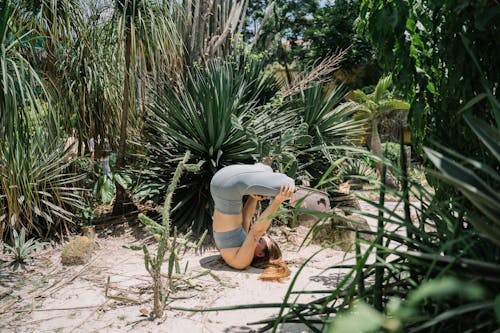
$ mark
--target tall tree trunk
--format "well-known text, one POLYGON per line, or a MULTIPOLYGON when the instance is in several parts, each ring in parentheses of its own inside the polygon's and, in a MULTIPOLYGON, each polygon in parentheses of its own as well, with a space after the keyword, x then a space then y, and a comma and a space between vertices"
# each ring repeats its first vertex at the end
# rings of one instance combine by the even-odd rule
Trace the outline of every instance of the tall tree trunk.
POLYGON ((85 152, 84 137, 84 131, 88 133, 87 125, 85 121, 86 99, 86 92, 85 85, 82 85, 81 90, 82 98, 81 96, 80 111, 80 115, 79 122, 80 126, 78 126, 78 151, 77 155, 81 157, 83 156, 85 152))
MULTIPOLYGON (((132 31, 132 18, 126 18, 125 39, 126 37, 125 50, 125 64, 124 81, 123 96, 121 120, 120 135, 119 147, 116 168, 117 170, 121 170, 125 166, 128 119, 129 114, 131 111, 133 97, 131 89, 131 65, 132 31)), ((116 184, 116 195, 113 210, 113 214, 117 215, 125 213, 125 202, 127 198, 126 190, 119 184, 116 184)))
MULTIPOLYGON (((383 154, 381 142, 380 137, 378 131, 378 127, 377 120, 372 118, 371 123, 371 129, 372 129, 370 141, 370 145, 372 153, 376 156, 380 158, 383 158, 383 154)), ((375 163, 375 167, 379 176, 382 174, 382 165, 381 163, 376 161, 375 163)))

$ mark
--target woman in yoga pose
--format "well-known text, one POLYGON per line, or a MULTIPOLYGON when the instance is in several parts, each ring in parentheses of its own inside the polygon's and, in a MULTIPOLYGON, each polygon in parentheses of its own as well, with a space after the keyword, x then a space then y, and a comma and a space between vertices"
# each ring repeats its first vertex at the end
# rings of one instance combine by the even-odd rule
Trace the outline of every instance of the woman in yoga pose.
POLYGON ((260 268, 267 268, 259 278, 266 280, 277 280, 287 276, 291 273, 281 259, 281 251, 276 242, 264 234, 270 226, 272 221, 271 215, 278 209, 282 202, 290 199, 295 190, 294 180, 283 174, 273 172, 270 166, 260 163, 250 165, 233 165, 222 168, 213 177, 211 183, 211 192, 215 205, 213 220, 213 234, 216 245, 222 257, 227 264, 236 269, 243 269, 251 265, 260 268), (250 228, 250 223, 259 201, 268 197, 274 197, 257 221, 250 228), (248 195, 247 199, 243 206, 243 198, 248 195))

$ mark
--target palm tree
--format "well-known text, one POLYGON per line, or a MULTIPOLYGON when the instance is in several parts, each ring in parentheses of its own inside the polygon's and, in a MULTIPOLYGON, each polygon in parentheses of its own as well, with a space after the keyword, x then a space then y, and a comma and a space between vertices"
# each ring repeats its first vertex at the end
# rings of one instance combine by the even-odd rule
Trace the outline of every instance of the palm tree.
POLYGON ((171 12, 183 41, 186 50, 185 57, 185 64, 189 67, 197 62, 206 63, 211 59, 219 57, 225 57, 235 53, 235 46, 238 43, 231 42, 237 40, 245 22, 245 17, 248 6, 249 0, 215 0, 211 1, 193 0, 185 0, 183 1, 171 1, 167 2, 168 12, 171 12))
POLYGON ((78 206, 81 199, 73 185, 79 178, 67 174, 68 159, 64 144, 57 136, 57 112, 54 108, 46 88, 48 83, 44 82, 28 60, 34 58, 31 43, 38 35, 32 30, 26 30, 25 25, 20 18, 23 14, 18 4, 10 0, 0 0, 0 215, 0 240, 8 229, 20 229, 25 225, 29 233, 34 230, 41 236, 73 222, 69 206, 78 206))
MULTIPOLYGON (((182 56, 182 44, 170 16, 166 13, 159 12, 157 4, 143 0, 115 0, 115 13, 118 18, 117 30, 119 39, 118 51, 123 54, 124 63, 123 68, 123 86, 122 107, 120 121, 120 130, 117 162, 115 167, 119 170, 124 168, 126 161, 129 118, 136 115, 136 96, 138 88, 137 83, 141 78, 141 95, 144 96, 146 87, 144 83, 149 73, 154 78, 159 77, 155 70, 158 66, 163 69, 166 63, 169 66, 175 66, 181 61, 177 60, 182 56)), ((113 213, 124 213, 124 202, 127 196, 124 188, 118 183, 113 213)), ((167 68, 167 73, 171 72, 171 68, 167 68)), ((145 105, 144 99, 140 105, 145 105)))
MULTIPOLYGON (((392 85, 392 77, 390 74, 379 79, 377 84, 373 93, 367 94, 360 90, 359 89, 354 91, 354 99, 357 104, 358 116, 367 119, 368 131, 370 134, 370 148, 372 153, 381 159, 384 157, 381 141, 378 130, 379 120, 382 115, 388 112, 396 110, 407 111, 409 110, 409 104, 402 100, 391 98, 389 91, 389 89, 392 85)), ((382 165, 379 161, 375 161, 375 165, 377 172, 380 176, 382 172, 382 165)), ((394 187, 398 187, 389 175, 388 180, 388 185, 394 187)))

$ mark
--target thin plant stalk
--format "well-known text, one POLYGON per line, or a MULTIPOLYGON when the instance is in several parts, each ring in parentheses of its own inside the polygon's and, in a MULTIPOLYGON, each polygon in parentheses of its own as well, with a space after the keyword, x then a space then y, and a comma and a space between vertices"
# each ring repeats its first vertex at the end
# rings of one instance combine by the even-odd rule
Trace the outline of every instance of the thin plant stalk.
MULTIPOLYGON (((374 306, 378 311, 382 310, 382 294, 384 278, 384 268, 381 264, 375 267, 375 274, 374 297, 374 306)), ((377 259, 381 262, 385 262, 385 252, 382 248, 384 232, 384 211, 379 209, 378 214, 377 237, 375 243, 377 245, 376 254, 377 259)), ((385 200, 385 181, 387 169, 384 163, 382 167, 381 178, 381 185, 379 199, 379 206, 384 208, 385 200)))
MULTIPOLYGON (((168 247, 171 252, 169 259, 169 278, 173 272, 172 267, 175 260, 176 244, 176 233, 172 244, 170 244, 169 233, 170 235, 170 206, 173 194, 178 183, 185 164, 189 158, 191 152, 187 151, 183 159, 178 165, 171 181, 168 187, 163 209, 162 210, 162 226, 143 215, 139 216, 140 220, 145 224, 150 226, 152 225, 159 229, 160 235, 160 239, 157 251, 156 258, 152 258, 145 244, 143 248, 145 263, 145 267, 153 279, 153 312, 158 319, 163 316, 164 307, 168 292, 167 293, 162 283, 161 272, 161 267, 163 263, 163 259, 168 247)), ((171 278, 168 279, 169 291, 173 289, 171 278)))
MULTIPOLYGON (((365 294, 364 273, 363 269, 357 270, 356 277, 358 288, 358 297, 360 298, 364 298, 365 294)), ((355 239, 356 239, 355 249, 356 253, 356 259, 357 261, 361 259, 362 255, 361 253, 361 249, 359 239, 359 230, 356 229, 355 233, 356 235, 355 239)))

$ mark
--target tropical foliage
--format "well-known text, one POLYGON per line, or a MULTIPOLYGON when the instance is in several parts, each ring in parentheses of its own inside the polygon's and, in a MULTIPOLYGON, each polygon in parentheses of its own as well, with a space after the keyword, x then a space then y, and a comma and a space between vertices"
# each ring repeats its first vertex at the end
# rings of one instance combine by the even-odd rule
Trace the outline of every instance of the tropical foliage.
MULTIPOLYGON (((384 114, 395 110, 399 110, 402 112, 409 110, 409 104, 402 100, 391 97, 389 89, 392 84, 392 77, 389 75, 381 78, 378 82, 373 93, 367 94, 359 89, 354 91, 355 99, 358 106, 358 111, 357 118, 366 118, 368 125, 368 131, 370 139, 370 149, 375 156, 382 158, 383 156, 382 146, 378 129, 380 117, 384 114)), ((380 174, 382 166, 378 163, 375 163, 377 170, 380 174)))
POLYGON ((72 208, 80 207, 80 190, 74 186, 81 177, 71 174, 68 167, 70 163, 69 150, 64 147, 64 142, 58 138, 58 114, 52 105, 46 83, 37 73, 24 53, 29 54, 31 50, 30 39, 35 37, 33 30, 20 30, 15 19, 20 13, 19 7, 6 0, 1 0, 0 5, 2 16, 0 23, 1 48, 0 59, 0 122, 0 238, 4 238, 6 230, 24 228, 30 233, 34 231, 40 236, 45 236, 73 223, 72 208))
POLYGON ((295 61, 294 65, 299 68, 327 57, 337 50, 349 48, 343 63, 343 70, 350 71, 357 67, 370 66, 370 70, 365 71, 358 83, 371 84, 376 82, 380 71, 373 62, 373 51, 371 45, 362 34, 357 34, 354 22, 358 15, 361 0, 353 0, 319 1, 315 0, 281 0, 277 1, 253 1, 249 4, 244 37, 251 42, 254 52, 276 53, 278 57, 285 58, 291 63, 295 61), (287 39, 287 48, 280 48, 279 43, 287 39), (255 41, 256 32, 258 30, 258 36, 255 41), (279 55, 286 51, 286 55, 279 55))
MULTIPOLYGON (((465 101, 471 101, 483 92, 489 103, 484 98, 470 110, 473 115, 488 122, 500 123, 498 108, 499 57, 492 51, 499 48, 498 32, 499 18, 497 1, 450 0, 444 1, 425 0, 421 1, 414 0, 398 2, 379 0, 363 0, 361 6, 359 27, 371 40, 376 50, 377 59, 385 69, 392 71, 395 85, 400 91, 404 92, 411 105, 409 120, 414 146, 421 154, 423 145, 431 145, 430 141, 434 140, 456 151, 460 151, 470 157, 483 160, 490 155, 477 148, 480 144, 471 131, 462 121, 461 110, 465 101), (493 110, 492 105, 496 105, 497 111, 493 110)), ((445 200, 453 193, 450 187, 440 185, 437 189, 437 195, 442 195, 445 200)))
MULTIPOLYGON (((378 220, 377 231, 352 231, 371 234, 375 242, 358 236, 350 264, 330 263, 325 272, 342 272, 340 282, 330 290, 304 291, 315 300, 302 303, 290 302, 297 277, 293 278, 276 317, 261 321, 275 332, 282 323, 302 322, 312 331, 493 331, 498 328, 500 271, 499 180, 500 109, 498 99, 498 13, 496 1, 365 0, 321 1, 197 1, 108 0, 103 7, 94 1, 56 0, 26 1, 0 0, 0 237, 19 262, 27 259, 35 244, 31 236, 62 236, 91 211, 95 203, 112 203, 118 213, 128 194, 159 203, 167 197, 162 224, 141 215, 141 221, 160 238, 160 250, 154 259, 145 247, 145 263, 155 282, 160 281, 161 259, 169 254, 169 280, 174 272, 180 247, 170 246, 171 228, 192 229, 199 235, 209 230, 213 207, 208 186, 214 173, 228 164, 256 162, 271 156, 274 168, 330 192, 345 178, 355 176, 375 182, 370 163, 375 163, 380 183, 379 201, 366 200, 378 213, 356 212, 378 220), (345 48, 345 68, 372 63, 373 53, 386 75, 374 87, 356 87, 353 100, 348 101, 346 85, 325 82, 334 78, 338 63, 323 72, 321 63, 295 81, 288 66, 295 59, 300 70, 327 55, 334 45, 345 48), (426 174, 437 191, 408 176, 406 149, 387 149, 392 157, 384 159, 379 130, 381 116, 395 110, 408 111, 416 159, 426 159, 426 174), (111 152, 119 158, 111 173, 94 172, 111 152), (277 81, 270 65, 278 61, 288 70, 287 84, 277 81), (389 193, 402 210, 391 210, 384 203, 389 193), (371 154, 356 146, 369 134, 371 154), (397 177, 402 187, 388 187, 390 173, 397 177), (179 162, 190 172, 180 175, 179 162), (358 13, 359 32, 352 27, 358 13), (74 130, 74 146, 67 140, 74 130), (395 91, 411 103, 397 99, 395 91), (291 46, 282 45, 284 35, 291 46)), ((167 293, 156 284, 156 310, 162 308, 167 293)), ((378 76, 378 70, 368 70, 366 76, 378 76)), ((332 212, 321 217, 340 218, 332 212)))

